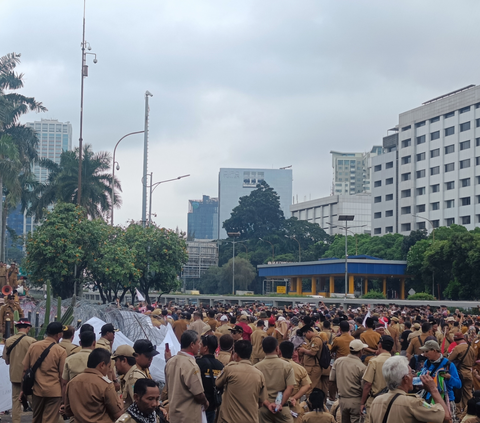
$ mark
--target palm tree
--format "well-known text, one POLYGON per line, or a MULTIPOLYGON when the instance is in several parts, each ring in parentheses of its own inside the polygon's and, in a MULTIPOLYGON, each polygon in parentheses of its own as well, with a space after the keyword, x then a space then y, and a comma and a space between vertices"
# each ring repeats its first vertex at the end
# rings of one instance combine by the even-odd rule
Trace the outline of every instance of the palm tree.
MULTIPOLYGON (((111 201, 112 185, 115 190, 115 206, 120 207, 121 199, 117 192, 121 192, 121 186, 117 178, 113 183, 112 176, 110 172, 111 162, 110 154, 106 152, 93 153, 90 145, 85 145, 83 150, 82 171, 82 194, 81 203, 90 218, 106 218, 111 209, 111 201)), ((48 177, 44 184, 39 184, 35 191, 35 197, 32 202, 28 213, 35 216, 36 221, 42 219, 46 208, 58 201, 77 204, 78 180, 79 150, 77 147, 74 151, 64 151, 60 158, 60 165, 48 159, 42 159, 39 164, 48 170, 48 177)))

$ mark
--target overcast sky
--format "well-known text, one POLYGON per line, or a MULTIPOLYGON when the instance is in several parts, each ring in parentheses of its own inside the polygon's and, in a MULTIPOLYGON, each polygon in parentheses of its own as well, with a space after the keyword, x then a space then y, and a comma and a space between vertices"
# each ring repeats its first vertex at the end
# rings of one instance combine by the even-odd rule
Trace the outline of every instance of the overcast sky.
MULTIPOLYGON (((386 131, 397 123, 399 113, 419 106, 424 101, 470 84, 479 84, 478 25, 480 1, 413 0, 409 1, 321 0, 87 0, 86 38, 99 60, 95 66, 89 56, 89 76, 85 81, 84 143, 92 144, 94 151, 112 151, 116 141, 126 133, 143 130, 144 92, 151 91, 149 170, 154 172, 154 182, 190 173, 189 178, 161 185, 155 190, 152 211, 158 215, 154 220, 162 226, 186 230, 188 200, 217 195, 219 167, 253 167, 276 168, 293 165, 293 192, 300 201, 329 195, 332 181, 331 151, 366 151, 379 144, 386 131)), ((22 54, 21 72, 25 73, 25 87, 22 92, 43 102, 49 112, 40 115, 30 114, 23 121, 51 118, 72 122, 74 145, 78 145, 83 0, 0 0, 0 23, 1 55, 14 51, 22 54)), ((143 156, 143 136, 137 135, 124 139, 116 153, 121 168, 117 175, 123 186, 123 207, 115 212, 115 223, 125 224, 129 219, 141 219, 141 184, 143 156)))

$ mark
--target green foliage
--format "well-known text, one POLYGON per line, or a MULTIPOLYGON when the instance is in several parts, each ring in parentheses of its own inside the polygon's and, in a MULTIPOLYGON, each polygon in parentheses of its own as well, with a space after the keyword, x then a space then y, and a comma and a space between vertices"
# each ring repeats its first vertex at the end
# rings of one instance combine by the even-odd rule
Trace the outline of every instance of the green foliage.
POLYGON ((432 295, 424 292, 420 292, 413 295, 408 296, 407 300, 414 300, 431 301, 435 301, 436 299, 437 298, 432 295))
POLYGON ((14 334, 17 334, 18 332, 18 330, 14 323, 19 321, 20 317, 18 310, 15 310, 14 312, 14 316, 12 324, 13 324, 13 328, 14 334))
POLYGON ((46 284, 47 286, 46 300, 45 313, 44 321, 43 325, 36 338, 37 340, 41 340, 44 339, 45 332, 47 327, 50 322, 51 304, 51 295, 52 297, 51 288, 51 284, 49 280, 48 279, 46 284))
POLYGON ((363 299, 386 299, 385 294, 384 296, 383 292, 373 290, 371 291, 361 297, 363 299))

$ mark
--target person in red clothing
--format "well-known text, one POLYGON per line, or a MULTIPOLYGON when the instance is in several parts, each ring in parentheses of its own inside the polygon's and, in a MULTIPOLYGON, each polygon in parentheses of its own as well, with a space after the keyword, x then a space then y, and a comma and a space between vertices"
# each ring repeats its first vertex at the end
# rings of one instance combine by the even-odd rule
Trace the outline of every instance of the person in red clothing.
POLYGON ((243 338, 241 339, 251 341, 251 337, 252 331, 251 327, 249 326, 247 322, 248 320, 248 316, 246 315, 241 315, 237 323, 238 326, 242 327, 243 331, 243 338))

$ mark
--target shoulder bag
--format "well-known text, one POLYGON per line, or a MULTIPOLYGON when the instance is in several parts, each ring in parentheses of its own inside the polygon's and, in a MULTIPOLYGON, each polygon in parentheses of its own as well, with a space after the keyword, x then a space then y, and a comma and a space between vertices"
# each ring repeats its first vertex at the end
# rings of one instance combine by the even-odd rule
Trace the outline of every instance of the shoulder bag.
POLYGON ((27 335, 22 335, 9 347, 8 347, 6 351, 6 355, 9 356, 12 351, 18 344, 22 339, 22 338, 27 335))
POLYGON ((390 411, 393 403, 393 402, 402 394, 398 393, 396 394, 395 394, 389 403, 385 414, 383 419, 382 423, 387 423, 390 411))
POLYGON ((23 378, 22 389, 24 395, 33 395, 33 388, 35 381, 35 374, 38 369, 49 353, 51 348, 57 343, 54 342, 48 346, 42 353, 35 363, 33 367, 28 369, 27 370, 23 378))

